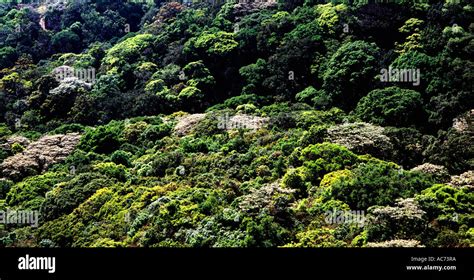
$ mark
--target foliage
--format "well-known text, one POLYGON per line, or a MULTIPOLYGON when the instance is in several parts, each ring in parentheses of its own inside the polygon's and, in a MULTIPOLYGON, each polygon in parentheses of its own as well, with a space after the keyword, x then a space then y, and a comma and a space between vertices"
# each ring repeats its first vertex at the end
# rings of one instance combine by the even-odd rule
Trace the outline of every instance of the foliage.
POLYGON ((372 205, 388 205, 396 198, 401 197, 406 198, 431 186, 432 182, 429 177, 416 172, 411 172, 400 169, 394 164, 386 163, 367 162, 369 163, 362 163, 353 170, 353 176, 345 177, 341 180, 337 181, 331 186, 332 190, 331 194, 334 198, 339 199, 349 204, 352 209, 366 209, 372 205))
POLYGON ((370 92, 360 100, 355 110, 357 116, 362 119, 379 125, 390 126, 405 127, 414 124, 423 123, 423 117, 424 118, 421 95, 417 92, 412 90, 406 90, 395 87, 390 87, 379 90, 374 90, 370 92))
POLYGON ((40 9, 0 4, 0 195, 0 208, 41 211, 39 228, 8 225, 0 230, 0 246, 33 247, 470 247, 474 243, 473 218, 473 119, 472 6, 456 3, 367 3, 332 3, 314 0, 282 1, 278 3, 178 3, 159 0, 150 5, 137 1, 97 1, 93 4, 74 1, 62 4, 45 3, 40 9), (420 70, 420 83, 380 79, 381 68, 420 70), (363 212, 364 223, 328 222, 329 211, 339 211, 349 218, 363 212), (92 82, 75 76, 60 80, 55 70, 94 70, 92 82))
POLYGON ((363 41, 355 41, 343 44, 331 57, 328 62, 327 69, 323 75, 323 87, 325 94, 329 96, 329 104, 320 97, 315 101, 316 105, 324 106, 337 104, 344 108, 353 108, 360 98, 366 94, 372 85, 375 74, 375 70, 373 66, 376 65, 379 49, 374 43, 370 43, 363 41))

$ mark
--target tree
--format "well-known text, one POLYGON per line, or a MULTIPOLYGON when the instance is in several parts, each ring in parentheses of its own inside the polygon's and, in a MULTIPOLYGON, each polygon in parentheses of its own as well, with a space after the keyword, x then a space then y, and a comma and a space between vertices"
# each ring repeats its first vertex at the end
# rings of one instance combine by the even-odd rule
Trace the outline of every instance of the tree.
POLYGON ((338 247, 345 247, 346 243, 344 241, 338 240, 335 236, 335 230, 326 228, 318 228, 320 229, 309 230, 302 232, 297 233, 296 237, 299 242, 286 244, 285 247, 306 248, 323 248, 327 247, 331 248, 338 247))
POLYGON ((263 59, 259 58, 255 63, 244 66, 239 69, 239 74, 243 77, 246 82, 246 84, 242 90, 242 94, 252 94, 257 92, 261 92, 262 84, 267 74, 267 62, 263 59))
POLYGON ((122 122, 112 121, 107 125, 103 126, 99 126, 93 129, 88 129, 85 134, 81 139, 78 147, 86 151, 93 151, 99 153, 109 154, 118 149, 123 140, 122 141, 123 124, 122 122))
POLYGON ((420 81, 419 85, 407 84, 406 87, 419 91, 422 95, 424 104, 428 103, 430 96, 424 92, 426 88, 434 78, 438 75, 439 71, 439 63, 438 58, 430 56, 420 50, 409 50, 402 53, 390 64, 391 68, 400 69, 415 69, 420 71, 420 81))
POLYGON ((404 52, 415 50, 419 50, 423 48, 420 44, 421 36, 420 32, 422 27, 423 27, 424 21, 416 18, 409 18, 402 27, 399 28, 399 32, 407 34, 407 36, 404 43, 400 44, 397 44, 397 51, 401 53, 406 53, 404 52))
POLYGON ((42 203, 44 201, 46 192, 52 189, 54 185, 64 180, 65 178, 65 173, 60 173, 48 172, 41 175, 30 177, 23 181, 12 186, 7 194, 6 199, 6 204, 10 207, 18 207, 22 209, 39 210, 42 203))
POLYGON ((113 70, 120 73, 126 69, 127 64, 134 64, 138 63, 142 61, 142 56, 152 55, 153 51, 153 43, 156 38, 150 34, 139 34, 132 37, 126 39, 110 48, 104 58, 103 65, 108 68, 106 69, 113 70))
POLYGON ((429 221, 436 220, 439 224, 439 226, 453 229, 457 231, 462 224, 466 224, 469 225, 472 221, 472 216, 470 216, 472 209, 472 203, 473 196, 472 191, 469 191, 469 186, 459 187, 455 187, 442 184, 437 184, 424 190, 414 197, 424 211, 426 211, 427 215, 429 221))
MULTIPOLYGON (((345 109, 352 109, 359 99, 369 91, 371 87, 378 68, 377 65, 377 59, 379 51, 378 47, 373 43, 368 43, 364 41, 356 41, 343 44, 331 57, 328 62, 327 69, 323 75, 323 89, 326 95, 328 95, 332 104, 336 104, 345 109)), ((317 99, 315 104, 318 105, 317 99)))
POLYGON ((316 23, 326 32, 330 34, 336 33, 336 27, 338 27, 339 22, 339 18, 338 13, 344 12, 347 8, 347 6, 343 4, 335 5, 331 3, 325 4, 316 6, 316 11, 320 16, 316 19, 316 23))
POLYGON ((81 48, 82 43, 80 38, 77 34, 70 30, 64 30, 59 32, 52 37, 51 42, 53 46, 57 51, 62 53, 69 52, 78 52, 81 48))
POLYGON ((65 119, 73 106, 74 106, 76 99, 78 96, 87 94, 88 89, 90 88, 89 85, 84 82, 74 78, 63 82, 57 87, 51 90, 44 100, 40 107, 42 115, 49 119, 56 118, 60 118, 65 119))
POLYGON ((357 156, 345 148, 338 145, 324 142, 326 143, 310 145, 302 150, 298 160, 303 163, 301 171, 306 182, 310 182, 314 185, 318 185, 325 174, 334 171, 342 169, 347 166, 355 164, 357 160, 357 156))
POLYGON ((361 164, 352 170, 353 176, 342 177, 342 179, 335 182, 331 187, 331 195, 334 199, 338 199, 345 202, 353 209, 366 209, 373 205, 387 205, 393 202, 398 197, 406 198, 412 196, 416 193, 431 186, 433 182, 429 176, 416 172, 405 171, 399 168, 394 163, 378 162, 369 162, 361 164))
POLYGON ((7 68, 13 66, 18 56, 16 50, 13 48, 8 46, 6 47, 0 48, 0 69, 7 68))
POLYGON ((99 189, 106 187, 112 183, 112 181, 97 173, 81 173, 75 177, 54 187, 48 194, 41 206, 40 210, 41 216, 44 221, 49 221, 60 217, 63 215, 71 213, 74 209, 91 196, 99 189))
POLYGON ((309 86, 302 91, 297 94, 296 95, 295 97, 297 101, 306 103, 311 104, 313 99, 318 96, 317 95, 318 91, 312 86, 309 86))
POLYGON ((345 147, 359 154, 370 154, 377 157, 385 158, 389 158, 393 151, 393 144, 391 143, 391 139, 384 134, 384 128, 364 122, 358 122, 354 123, 345 123, 332 126, 327 129, 327 138, 333 143, 335 143, 345 147))
POLYGON ((205 65, 202 60, 190 62, 183 68, 183 72, 185 76, 188 80, 188 85, 195 84, 196 87, 207 93, 212 90, 212 89, 215 84, 215 80, 210 71, 205 65))
POLYGON ((473 159, 474 155, 474 148, 472 144, 472 135, 457 131, 454 129, 450 129, 447 131, 439 131, 437 139, 434 139, 429 143, 424 151, 424 154, 428 161, 437 164, 447 167, 450 172, 458 174, 464 171, 471 170, 474 168, 474 163, 473 159))
POLYGON ((401 89, 397 87, 390 87, 382 89, 377 89, 370 92, 359 101, 355 110, 356 115, 363 120, 385 126, 391 126, 404 127, 412 125, 423 126, 426 119, 424 112, 421 94, 413 90, 401 89))
POLYGON ((211 30, 202 32, 198 37, 193 37, 186 43, 184 47, 184 51, 192 55, 212 58, 228 56, 237 48, 238 44, 235 40, 235 34, 223 31, 213 29, 211 30))
POLYGON ((205 95, 204 94, 201 90, 194 86, 188 86, 181 90, 179 94, 178 93, 178 97, 183 107, 187 109, 188 110, 195 110, 201 105, 204 100, 205 95))
POLYGON ((368 212, 366 229, 368 241, 386 241, 396 239, 407 239, 422 240, 429 236, 428 221, 426 216, 426 212, 421 209, 416 200, 412 198, 406 199, 398 199, 394 206, 376 206, 369 208, 368 212))

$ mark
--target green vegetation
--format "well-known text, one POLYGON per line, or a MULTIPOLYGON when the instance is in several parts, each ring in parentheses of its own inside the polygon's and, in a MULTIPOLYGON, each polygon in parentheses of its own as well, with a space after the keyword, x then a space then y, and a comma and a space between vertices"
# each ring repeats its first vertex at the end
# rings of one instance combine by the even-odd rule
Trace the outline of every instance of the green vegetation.
POLYGON ((420 3, 337 4, 309 0, 235 5, 231 0, 219 5, 200 3, 184 5, 177 2, 149 4, 127 1, 104 1, 18 8, 16 4, 0 4, 0 210, 11 209, 34 210, 40 213, 39 227, 0 224, 0 246, 67 247, 367 247, 377 244, 413 244, 436 247, 472 247, 474 243, 474 167, 473 24, 473 5, 428 1, 420 3), (384 81, 380 78, 382 69, 419 70, 419 84, 405 71, 405 77, 384 81), (73 76, 62 80, 55 75, 61 65, 94 74, 92 81, 73 76), (45 19, 45 30, 40 26, 40 18, 45 19))

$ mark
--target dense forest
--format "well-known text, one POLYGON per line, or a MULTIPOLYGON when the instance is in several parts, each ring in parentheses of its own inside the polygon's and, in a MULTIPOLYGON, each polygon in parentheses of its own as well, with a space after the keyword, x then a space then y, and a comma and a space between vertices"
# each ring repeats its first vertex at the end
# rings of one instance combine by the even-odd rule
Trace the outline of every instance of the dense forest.
POLYGON ((0 212, 25 211, 39 214, 37 224, 0 223, 0 247, 474 247, 474 62, 474 5, 463 1, 390 1, 364 3, 356 1, 334 2, 311 0, 189 2, 104 0, 31 3, 2 0, 0 13, 0 212))

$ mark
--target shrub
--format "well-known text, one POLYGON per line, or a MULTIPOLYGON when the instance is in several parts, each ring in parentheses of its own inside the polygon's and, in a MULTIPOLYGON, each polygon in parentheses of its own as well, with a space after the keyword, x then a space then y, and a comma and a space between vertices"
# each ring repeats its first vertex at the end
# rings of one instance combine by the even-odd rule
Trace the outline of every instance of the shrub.
POLYGON ((100 162, 102 163, 95 164, 93 167, 94 170, 108 177, 115 178, 120 181, 125 181, 129 178, 129 173, 127 169, 124 165, 120 164, 116 164, 112 162, 100 162))
POLYGON ((50 133, 53 134, 59 134, 76 133, 74 132, 80 133, 84 132, 85 128, 83 125, 79 124, 64 124, 59 127, 55 129, 50 133))
POLYGON ((63 215, 71 213, 73 210, 98 190, 108 186, 113 182, 101 175, 97 173, 81 173, 69 181, 60 183, 47 193, 40 209, 41 218, 47 221, 53 220, 63 215))
POLYGON ((456 230, 461 224, 471 225, 474 221, 473 217, 468 213, 472 213, 473 209, 474 194, 471 192, 469 187, 461 187, 459 188, 441 184, 437 184, 424 190, 419 194, 415 196, 416 199, 419 203, 422 209, 426 211, 430 220, 436 219, 440 225, 450 227, 456 230))
POLYGON ((109 154, 114 151, 118 149, 123 142, 122 138, 123 126, 122 122, 113 121, 107 125, 103 126, 99 126, 93 129, 88 129, 81 139, 78 147, 86 151, 92 151, 98 153, 109 154))
POLYGON ((333 108, 326 111, 316 111, 318 110, 306 111, 306 110, 297 115, 296 120, 296 126, 300 128, 308 129, 313 125, 328 125, 340 123, 344 120, 346 116, 343 111, 337 108, 333 108))
POLYGON ((11 147, 11 150, 13 154, 15 154, 23 152, 25 149, 26 148, 21 145, 22 144, 17 143, 13 143, 11 147))
POLYGON ((357 162, 357 156, 345 148, 335 144, 327 143, 311 145, 303 149, 299 158, 303 165, 306 169, 305 180, 309 181, 317 186, 325 174, 351 166, 357 162))
POLYGON ((294 189, 298 191, 298 195, 299 197, 303 197, 307 196, 307 188, 303 179, 303 177, 300 169, 289 169, 285 175, 283 176, 282 183, 285 186, 289 188, 294 189))
POLYGON ((301 248, 310 247, 344 247, 346 246, 345 242, 338 240, 334 237, 334 229, 321 228, 320 229, 310 230, 304 232, 296 233, 296 237, 298 241, 295 243, 291 243, 284 246, 286 247, 297 247, 301 248))
POLYGON ((309 104, 311 104, 311 100, 315 97, 316 97, 318 92, 314 87, 310 86, 309 86, 302 91, 298 93, 297 93, 295 97, 298 102, 303 102, 309 104))
POLYGON ((152 162, 151 163, 151 167, 153 171, 153 174, 157 176, 162 176, 166 174, 166 170, 169 168, 175 168, 180 164, 183 157, 183 156, 180 152, 176 151, 175 152, 165 153, 160 153, 154 157, 152 162))
POLYGON ((136 143, 140 136, 149 126, 146 122, 142 121, 139 121, 132 124, 129 124, 125 126, 125 128, 123 132, 123 136, 126 141, 133 144, 136 143))
POLYGON ((337 199, 347 202, 352 209, 366 209, 370 206, 375 205, 387 205, 393 202, 395 198, 402 197, 404 198, 409 197, 420 191, 429 187, 433 183, 430 176, 415 172, 405 171, 396 167, 396 165, 384 162, 370 162, 368 163, 363 163, 358 166, 352 171, 355 176, 345 177, 341 180, 335 181, 332 185, 332 196, 337 199))
POLYGON ((187 137, 183 138, 182 143, 183 151, 187 153, 194 153, 198 152, 207 153, 208 151, 208 144, 206 140, 207 139, 198 138, 187 137))
POLYGON ((12 186, 13 186, 13 182, 9 180, 4 179, 0 179, 0 200, 1 200, 5 199, 7 194, 12 186))
POLYGON ((36 176, 28 178, 19 183, 18 183, 11 187, 6 197, 6 202, 9 207, 16 207, 24 209, 39 210, 40 206, 44 199, 46 192, 52 189, 54 185, 64 180, 66 175, 63 173, 52 172, 48 172, 41 175, 36 176))
POLYGON ((8 126, 2 123, 1 125, 0 123, 0 139, 1 139, 5 137, 11 135, 12 132, 11 131, 8 127, 8 126))
POLYGON ((317 125, 312 125, 307 132, 306 130, 301 137, 298 142, 300 147, 301 146, 307 146, 311 144, 315 144, 323 142, 324 140, 327 136, 327 126, 317 125))
POLYGON ((147 143, 149 141, 154 142, 162 138, 171 134, 172 129, 172 125, 168 124, 161 124, 159 125, 151 125, 146 128, 140 135, 139 140, 139 142, 143 143, 147 143))
POLYGON ((113 152, 111 156, 111 161, 118 165, 123 165, 126 167, 131 167, 132 163, 131 162, 131 158, 132 154, 128 152, 126 152, 122 150, 118 150, 114 152, 113 152))

